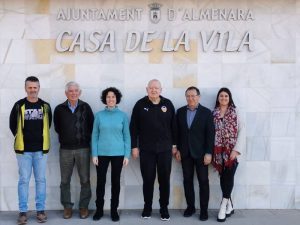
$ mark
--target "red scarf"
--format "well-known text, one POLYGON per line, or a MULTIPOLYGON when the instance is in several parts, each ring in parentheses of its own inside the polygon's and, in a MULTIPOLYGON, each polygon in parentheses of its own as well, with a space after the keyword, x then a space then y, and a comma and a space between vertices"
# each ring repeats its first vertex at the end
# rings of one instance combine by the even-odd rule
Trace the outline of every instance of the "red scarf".
POLYGON ((223 118, 221 118, 220 113, 220 108, 218 107, 214 109, 213 114, 214 121, 215 127, 215 142, 213 160, 213 165, 219 173, 223 173, 222 172, 225 167, 231 168, 233 164, 236 160, 230 160, 230 154, 234 147, 237 141, 238 129, 237 118, 237 114, 235 108, 230 105, 225 113, 223 118))

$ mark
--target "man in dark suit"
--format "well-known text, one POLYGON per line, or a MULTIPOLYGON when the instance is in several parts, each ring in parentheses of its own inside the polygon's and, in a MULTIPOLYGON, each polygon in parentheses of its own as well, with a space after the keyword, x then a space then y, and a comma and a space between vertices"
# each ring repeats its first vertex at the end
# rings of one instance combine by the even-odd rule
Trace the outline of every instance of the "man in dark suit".
POLYGON ((209 193, 208 166, 211 162, 214 143, 214 127, 212 114, 209 109, 199 104, 200 98, 200 92, 198 88, 191 86, 186 90, 185 94, 187 102, 187 105, 182 107, 177 110, 178 136, 178 150, 176 156, 177 160, 182 162, 183 175, 184 181, 184 188, 187 205, 187 208, 184 213, 184 217, 191 217, 195 212, 195 197, 193 180, 194 174, 194 169, 195 167, 199 185, 200 207, 200 220, 204 221, 208 219, 207 208, 208 210, 209 193))

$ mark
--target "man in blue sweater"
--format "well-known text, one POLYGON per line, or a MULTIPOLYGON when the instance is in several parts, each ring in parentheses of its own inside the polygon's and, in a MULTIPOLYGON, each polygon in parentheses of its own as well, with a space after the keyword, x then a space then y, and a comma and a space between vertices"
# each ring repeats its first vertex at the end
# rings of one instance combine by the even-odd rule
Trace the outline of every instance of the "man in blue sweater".
POLYGON ((90 175, 90 144, 94 118, 93 113, 89 104, 79 99, 81 92, 79 84, 75 82, 66 83, 65 92, 67 99, 66 101, 55 108, 54 115, 54 121, 55 129, 59 136, 60 148, 60 158, 61 180, 61 203, 64 207, 64 211, 63 218, 68 219, 72 217, 72 208, 74 204, 71 200, 70 183, 74 165, 76 164, 77 169, 80 179, 81 188, 79 206, 80 218, 85 220, 89 215, 88 206, 91 198, 90 175))
POLYGON ((177 150, 176 141, 177 134, 176 125, 175 110, 171 101, 160 95, 162 89, 160 81, 154 79, 149 81, 147 88, 146 88, 148 95, 138 101, 135 105, 133 109, 130 126, 131 138, 132 155, 134 159, 140 156, 140 167, 143 180, 144 208, 142 214, 142 218, 151 218, 154 183, 157 170, 160 194, 160 208, 161 220, 166 221, 170 219, 168 209, 170 190, 170 178, 172 157, 172 153, 176 154, 177 150))

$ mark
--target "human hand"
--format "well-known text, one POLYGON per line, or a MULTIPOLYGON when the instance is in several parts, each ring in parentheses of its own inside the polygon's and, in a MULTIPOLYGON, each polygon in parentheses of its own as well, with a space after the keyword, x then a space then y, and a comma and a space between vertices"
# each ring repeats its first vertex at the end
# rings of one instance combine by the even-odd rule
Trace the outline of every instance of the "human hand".
POLYGON ((137 148, 133 148, 131 152, 133 159, 137 159, 139 156, 139 149, 137 148))
POLYGON ((230 160, 235 160, 240 153, 238 151, 232 150, 230 154, 230 160))
POLYGON ((96 166, 98 166, 99 161, 98 163, 98 157, 92 157, 93 164, 96 166))
POLYGON ((175 158, 176 156, 176 154, 178 150, 176 146, 172 147, 172 154, 175 158))
POLYGON ((177 151, 176 155, 175 156, 176 159, 179 163, 181 160, 181 156, 180 151, 177 151))
POLYGON ((205 165, 209 165, 211 163, 212 159, 212 155, 210 154, 205 154, 204 157, 204 162, 203 160, 204 164, 205 165))
POLYGON ((124 158, 123 162, 123 166, 127 166, 129 162, 129 159, 128 158, 124 158))

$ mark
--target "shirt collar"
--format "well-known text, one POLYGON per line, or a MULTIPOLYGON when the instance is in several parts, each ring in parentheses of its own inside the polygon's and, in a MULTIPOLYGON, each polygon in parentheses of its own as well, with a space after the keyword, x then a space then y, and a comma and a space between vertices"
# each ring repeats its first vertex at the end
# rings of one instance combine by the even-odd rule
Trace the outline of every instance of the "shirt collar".
MULTIPOLYGON (((163 104, 164 102, 164 97, 160 95, 159 98, 160 96, 160 101, 157 105, 163 104)), ((150 100, 148 96, 145 96, 146 101, 150 104, 154 105, 156 104, 153 104, 151 100, 150 100)))
POLYGON ((193 110, 189 108, 188 104, 187 107, 187 109, 191 111, 196 111, 198 109, 199 105, 199 103, 193 110))
POLYGON ((76 108, 78 104, 78 99, 77 101, 74 107, 73 107, 69 101, 67 99, 68 106, 71 108, 76 108))

